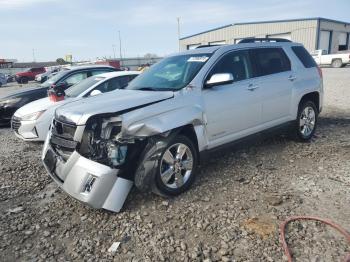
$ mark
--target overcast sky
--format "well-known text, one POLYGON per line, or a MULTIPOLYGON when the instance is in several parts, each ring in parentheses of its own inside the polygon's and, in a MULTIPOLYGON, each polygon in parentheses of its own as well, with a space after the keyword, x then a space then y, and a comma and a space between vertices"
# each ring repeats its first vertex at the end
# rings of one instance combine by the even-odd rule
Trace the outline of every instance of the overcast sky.
POLYGON ((176 16, 181 18, 181 37, 231 23, 240 22, 313 17, 323 17, 350 22, 350 0, 282 0, 251 0, 247 1, 235 0, 138 0, 119 1, 113 0, 0 0, 0 58, 14 58, 20 61, 33 61, 32 49, 34 49, 36 60, 41 61, 54 60, 67 54, 72 54, 74 60, 93 59, 97 57, 113 57, 113 50, 112 45, 116 45, 116 55, 119 56, 119 49, 118 30, 120 30, 122 39, 122 53, 128 57, 135 56, 142 56, 146 53, 155 53, 161 56, 178 51, 176 16))

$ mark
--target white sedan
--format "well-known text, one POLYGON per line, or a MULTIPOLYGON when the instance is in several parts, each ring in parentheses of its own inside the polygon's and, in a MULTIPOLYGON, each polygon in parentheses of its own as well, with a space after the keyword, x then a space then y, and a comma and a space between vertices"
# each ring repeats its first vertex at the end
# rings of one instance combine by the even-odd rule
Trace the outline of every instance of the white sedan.
POLYGON ((106 73, 90 77, 82 81, 66 90, 64 100, 57 102, 53 102, 47 97, 31 102, 20 108, 16 111, 12 119, 11 124, 16 136, 26 141, 44 141, 47 135, 53 117, 55 112, 56 108, 70 102, 85 98, 86 97, 97 95, 126 87, 130 81, 136 77, 141 72, 135 71, 120 71, 118 72, 114 72, 106 73))

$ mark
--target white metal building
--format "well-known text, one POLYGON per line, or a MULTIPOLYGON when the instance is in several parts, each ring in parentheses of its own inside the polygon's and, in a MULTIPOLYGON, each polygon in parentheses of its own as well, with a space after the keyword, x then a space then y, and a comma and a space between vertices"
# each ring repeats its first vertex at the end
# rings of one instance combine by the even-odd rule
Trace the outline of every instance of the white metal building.
POLYGON ((180 39, 180 46, 181 50, 192 49, 200 45, 232 44, 237 43, 244 38, 250 38, 254 37, 259 38, 272 37, 289 39, 290 40, 301 43, 311 52, 318 49, 326 50, 330 53, 349 49, 350 27, 350 23, 323 18, 306 18, 304 19, 281 20, 273 21, 268 21, 231 24, 189 36, 180 39))

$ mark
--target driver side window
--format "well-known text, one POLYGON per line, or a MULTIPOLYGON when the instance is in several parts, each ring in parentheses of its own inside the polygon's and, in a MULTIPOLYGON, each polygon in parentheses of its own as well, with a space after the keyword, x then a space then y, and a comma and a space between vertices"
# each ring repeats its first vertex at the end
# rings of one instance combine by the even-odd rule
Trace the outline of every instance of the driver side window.
POLYGON ((88 77, 87 74, 87 72, 78 72, 78 73, 71 75, 63 81, 68 85, 66 86, 71 86, 83 80, 88 77))
POLYGON ((215 65, 210 73, 208 77, 209 80, 211 76, 215 74, 226 73, 231 73, 234 81, 239 81, 247 79, 252 77, 252 68, 249 57, 249 52, 247 51, 235 51, 227 54, 222 57, 215 65))

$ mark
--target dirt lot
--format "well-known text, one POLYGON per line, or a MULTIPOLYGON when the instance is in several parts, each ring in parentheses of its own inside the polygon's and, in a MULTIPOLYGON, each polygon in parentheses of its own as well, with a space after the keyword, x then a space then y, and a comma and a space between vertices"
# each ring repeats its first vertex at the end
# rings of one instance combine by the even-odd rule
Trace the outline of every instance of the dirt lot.
MULTIPOLYGON (((283 136, 272 137, 240 149, 232 149, 215 155, 209 162, 202 165, 196 181, 191 190, 174 199, 165 199, 152 194, 142 194, 135 189, 129 196, 122 212, 118 214, 90 209, 61 192, 47 175, 40 161, 41 144, 27 143, 17 140, 8 128, 0 129, 0 261, 65 261, 69 260, 88 261, 102 260, 127 261, 279 261, 285 260, 279 240, 278 224, 291 215, 312 215, 331 219, 350 231, 350 68, 335 69, 324 68, 325 96, 324 110, 319 118, 319 127, 313 141, 308 144, 297 143, 283 136), (116 241, 122 242, 115 254, 109 253, 108 248, 116 241)), ((300 222, 289 225, 287 237, 296 261, 339 261, 350 251, 350 247, 342 236, 323 224, 311 222, 300 222)), ((0 89, 0 97, 3 93, 11 89, 0 89)))

